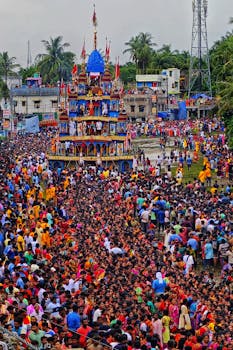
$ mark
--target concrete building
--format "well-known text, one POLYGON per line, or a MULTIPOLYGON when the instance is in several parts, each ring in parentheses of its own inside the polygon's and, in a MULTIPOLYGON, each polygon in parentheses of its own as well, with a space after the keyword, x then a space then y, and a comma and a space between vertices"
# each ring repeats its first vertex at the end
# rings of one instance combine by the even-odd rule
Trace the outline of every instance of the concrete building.
POLYGON ((162 71, 162 76, 166 76, 167 78, 167 82, 168 94, 169 96, 174 95, 179 95, 180 93, 180 70, 176 68, 169 68, 162 71))
POLYGON ((152 113, 153 104, 152 99, 152 93, 148 92, 143 93, 141 92, 137 92, 133 93, 129 93, 124 96, 124 106, 130 122, 138 122, 145 121, 152 113))
POLYGON ((143 88, 149 88, 158 94, 158 93, 164 97, 175 95, 179 95, 180 93, 180 70, 176 68, 167 68, 169 69, 165 69, 160 73, 162 74, 154 74, 136 75, 136 85, 138 89, 143 88))
POLYGON ((12 105, 14 114, 22 114, 26 115, 35 114, 49 114, 54 113, 58 110, 59 96, 59 87, 54 87, 50 88, 50 87, 22 87, 18 88, 12 88, 10 91, 12 105))
POLYGON ((173 99, 179 97, 180 91, 180 70, 176 68, 170 68, 165 70, 164 70, 159 74, 152 74, 136 75, 136 89, 125 95, 124 100, 124 105, 128 116, 130 121, 145 121, 148 117, 151 118, 156 117, 158 111, 167 111, 174 102, 173 99))

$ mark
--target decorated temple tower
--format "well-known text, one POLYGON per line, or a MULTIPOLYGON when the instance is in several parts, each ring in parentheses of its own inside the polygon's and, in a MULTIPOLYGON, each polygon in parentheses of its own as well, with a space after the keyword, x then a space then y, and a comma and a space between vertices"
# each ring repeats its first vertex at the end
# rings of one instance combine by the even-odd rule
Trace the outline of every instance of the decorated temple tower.
POLYGON ((82 62, 80 72, 75 64, 73 68, 72 73, 72 84, 67 88, 68 108, 61 111, 59 118, 59 134, 57 138, 53 140, 49 159, 51 167, 59 167, 64 168, 67 162, 77 162, 81 165, 86 164, 102 166, 104 167, 109 166, 117 167, 120 171, 126 171, 132 167, 133 157, 131 150, 131 142, 130 133, 127 132, 127 117, 121 104, 121 94, 119 89, 109 70, 110 45, 106 42, 105 60, 97 49, 97 27, 96 14, 94 9, 93 19, 94 31, 94 50, 90 53, 86 64, 86 52, 84 43, 81 56, 82 62))

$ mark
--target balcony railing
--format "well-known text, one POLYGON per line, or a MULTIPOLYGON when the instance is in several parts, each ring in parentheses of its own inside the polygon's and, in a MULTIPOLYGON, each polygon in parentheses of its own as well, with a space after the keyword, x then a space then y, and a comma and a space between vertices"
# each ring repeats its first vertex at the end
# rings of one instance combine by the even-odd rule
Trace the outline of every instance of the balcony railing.
POLYGON ((25 87, 25 88, 20 87, 22 88, 15 88, 11 89, 11 96, 15 97, 18 96, 22 96, 26 97, 33 96, 58 96, 59 94, 59 88, 57 87, 50 88, 46 87, 36 88, 35 87, 29 88, 25 87))

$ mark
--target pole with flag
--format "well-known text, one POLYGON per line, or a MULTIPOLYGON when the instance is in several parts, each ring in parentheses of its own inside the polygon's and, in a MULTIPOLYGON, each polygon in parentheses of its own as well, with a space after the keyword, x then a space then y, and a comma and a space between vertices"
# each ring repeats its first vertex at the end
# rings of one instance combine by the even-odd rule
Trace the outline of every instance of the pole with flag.
POLYGON ((120 69, 119 60, 119 56, 116 61, 115 70, 115 79, 116 81, 119 80, 120 74, 120 69))
POLYGON ((105 57, 106 63, 108 63, 110 58, 110 40, 109 43, 106 36, 106 42, 105 57))
POLYGON ((84 40, 83 47, 81 53, 81 58, 85 63, 86 55, 85 42, 85 38, 84 40))
POLYGON ((77 75, 78 69, 76 64, 75 63, 72 69, 72 74, 73 76, 77 75))
POLYGON ((60 85, 60 96, 64 96, 65 85, 62 77, 60 85))
POLYGON ((97 18, 95 8, 95 4, 94 6, 94 10, 92 20, 94 28, 94 48, 96 51, 97 47, 97 18))

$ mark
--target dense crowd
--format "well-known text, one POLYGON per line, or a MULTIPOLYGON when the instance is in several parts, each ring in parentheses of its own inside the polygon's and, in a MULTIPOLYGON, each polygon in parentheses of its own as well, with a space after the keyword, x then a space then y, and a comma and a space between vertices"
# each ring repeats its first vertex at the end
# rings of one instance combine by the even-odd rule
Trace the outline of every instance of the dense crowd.
MULTIPOLYGON (((57 349, 78 348, 92 350, 113 349, 117 350, 184 349, 231 349, 233 345, 233 299, 232 288, 233 244, 233 198, 232 183, 228 181, 220 182, 220 175, 209 183, 207 178, 198 178, 186 183, 171 176, 170 163, 164 173, 156 173, 150 164, 145 170, 136 169, 123 175, 116 169, 83 166, 77 169, 49 169, 46 153, 51 133, 43 132, 37 135, 20 136, 1 142, 0 186, 0 325, 10 332, 19 336, 38 349, 57 349)), ((197 134, 203 138, 199 151, 203 153, 209 164, 217 167, 220 161, 232 163, 232 153, 226 145, 224 136, 216 137, 204 129, 203 124, 197 127, 197 134)), ((0 335, 0 349, 6 350, 10 345, 9 336, 3 331, 0 335)))

